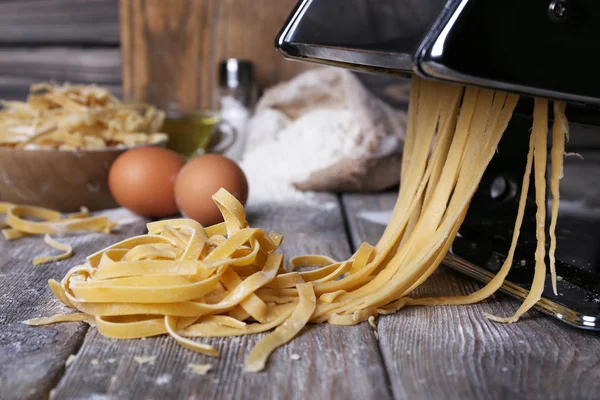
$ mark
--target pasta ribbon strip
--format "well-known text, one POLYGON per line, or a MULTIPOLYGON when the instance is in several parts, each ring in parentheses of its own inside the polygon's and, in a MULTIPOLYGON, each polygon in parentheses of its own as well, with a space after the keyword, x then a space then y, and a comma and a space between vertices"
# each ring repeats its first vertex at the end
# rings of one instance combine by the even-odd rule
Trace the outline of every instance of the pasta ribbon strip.
POLYGON ((101 267, 94 275, 95 279, 102 280, 116 278, 142 276, 155 275, 171 275, 194 276, 198 271, 199 265, 198 261, 187 260, 174 262, 170 260, 144 260, 142 261, 118 261, 101 267))
POLYGON ((403 305, 406 303, 410 305, 462 305, 475 303, 481 301, 495 293, 502 285, 512 266, 517 245, 524 216, 527 199, 533 160, 534 136, 530 136, 529 150, 527 158, 525 172, 523 177, 517 214, 511 244, 505 260, 502 266, 491 281, 481 289, 469 295, 463 296, 410 299, 403 300, 403 305))
POLYGON ((53 248, 64 252, 58 256, 39 257, 33 260, 33 266, 63 260, 71 257, 74 252, 71 246, 61 243, 49 236, 51 234, 73 232, 83 230, 96 231, 109 233, 116 224, 109 221, 107 217, 90 217, 88 208, 82 207, 79 212, 70 214, 63 218, 60 212, 45 208, 30 206, 23 206, 2 202, 0 206, 0 215, 5 215, 7 228, 1 230, 5 240, 14 240, 36 234, 45 234, 44 241, 53 248), (34 221, 24 218, 34 218, 42 221, 34 221))
POLYGON ((554 102, 554 120, 552 134, 551 165, 552 170, 551 174, 550 187, 552 196, 551 213, 551 219, 549 231, 550 237, 549 259, 552 288, 555 295, 558 295, 556 279, 555 253, 556 249, 556 227, 560 200, 559 189, 560 180, 563 176, 564 165, 565 140, 569 133, 569 127, 565 112, 565 103, 559 102, 554 102))
POLYGON ((325 267, 336 263, 336 261, 331 258, 326 256, 316 255, 304 255, 302 256, 298 256, 291 259, 290 263, 292 267, 292 271, 298 268, 310 266, 314 266, 325 267))
MULTIPOLYGON (((268 308, 264 301, 259 298, 256 294, 252 293, 249 297, 240 302, 241 308, 256 320, 262 323, 266 322, 266 317, 268 310, 268 308)), ((235 290, 238 287, 243 284, 242 279, 233 270, 228 270, 224 275, 222 281, 226 288, 231 291, 235 290)))
POLYGON ((528 294, 525 300, 513 316, 506 318, 500 318, 487 314, 485 315, 494 321, 511 323, 516 322, 519 318, 539 301, 543 291, 546 275, 545 252, 546 191, 546 183, 545 178, 547 165, 548 101, 544 99, 540 99, 536 98, 534 105, 534 118, 532 134, 534 137, 534 163, 536 202, 537 207, 536 220, 536 231, 537 245, 535 253, 535 271, 532 285, 528 294))
POLYGON ((77 219, 68 219, 60 220, 60 213, 39 207, 27 206, 15 206, 8 209, 6 219, 8 224, 15 229, 24 232, 32 234, 45 234, 66 233, 84 230, 103 232, 109 232, 112 227, 107 217, 103 216, 81 218, 77 219), (38 218, 48 222, 42 222, 32 221, 23 219, 24 216, 38 218))
POLYGON ((257 323, 247 324, 244 329, 240 329, 222 326, 212 321, 204 321, 190 326, 184 329, 182 334, 185 336, 196 337, 215 337, 238 336, 250 334, 254 334, 264 332, 280 325, 291 316, 293 311, 297 308, 297 304, 286 304, 270 308, 266 323, 257 323))
POLYGON ((192 283, 184 283, 185 279, 181 278, 183 281, 172 279, 177 277, 169 276, 122 278, 121 282, 115 279, 109 281, 72 283, 70 289, 74 296, 90 302, 110 303, 115 302, 128 302, 131 298, 140 303, 154 303, 158 302, 171 303, 197 299, 211 292, 219 281, 224 270, 203 281, 192 283))
POLYGON ((288 342, 302 330, 309 320, 316 306, 316 298, 310 282, 304 284, 300 284, 296 287, 299 295, 299 302, 297 307, 289 318, 272 332, 259 341, 247 357, 245 370, 249 372, 257 372, 264 369, 268 358, 275 349, 288 342))
POLYGON ((48 245, 57 250, 63 251, 63 253, 59 255, 51 256, 38 257, 33 260, 33 265, 38 265, 57 261, 64 260, 71 257, 73 253, 73 248, 69 245, 58 242, 48 235, 45 235, 44 240, 48 245))
POLYGON ((203 343, 199 343, 180 335, 177 330, 178 326, 176 317, 170 316, 165 316, 165 326, 169 335, 175 339, 179 344, 191 350, 215 357, 218 357, 219 353, 211 346, 203 343))
POLYGON ((35 326, 45 325, 63 322, 78 322, 82 321, 87 322, 93 321, 93 317, 84 313, 71 313, 73 314, 56 315, 49 317, 43 318, 39 318, 23 321, 23 323, 28 325, 35 326))

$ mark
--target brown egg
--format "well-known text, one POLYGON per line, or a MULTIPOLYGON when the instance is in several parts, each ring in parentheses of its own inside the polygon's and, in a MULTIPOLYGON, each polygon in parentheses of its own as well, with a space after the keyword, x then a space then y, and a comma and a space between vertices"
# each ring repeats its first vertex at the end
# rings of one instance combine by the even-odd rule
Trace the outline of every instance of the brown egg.
POLYGON ((138 214, 148 217, 166 217, 177 213, 177 207, 174 194, 174 183, 177 175, 185 163, 185 159, 173 151, 158 147, 142 147, 125 152, 114 161, 109 172, 109 187, 112 194, 118 204, 138 214))
POLYGON ((212 196, 221 188, 226 189, 244 205, 248 195, 248 184, 245 174, 235 162, 225 157, 214 154, 207 154, 199 157, 191 161, 182 169, 177 177, 175 185, 175 198, 180 211, 184 216, 195 220, 204 226, 208 226, 218 223, 223 220, 218 208, 212 200, 212 196))

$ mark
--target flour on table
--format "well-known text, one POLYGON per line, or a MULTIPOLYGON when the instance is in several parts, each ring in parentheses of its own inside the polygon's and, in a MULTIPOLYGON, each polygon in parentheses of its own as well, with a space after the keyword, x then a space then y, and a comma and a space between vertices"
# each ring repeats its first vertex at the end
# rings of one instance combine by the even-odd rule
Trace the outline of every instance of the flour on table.
MULTIPOLYGON (((249 182, 251 201, 266 202, 275 200, 298 201, 316 201, 312 195, 295 189, 292 183, 306 180, 312 173, 342 160, 344 156, 350 152, 361 152, 355 141, 359 129, 352 124, 352 117, 350 111, 328 110, 317 110, 301 118, 280 131, 278 136, 271 140, 265 140, 258 148, 248 148, 242 162, 242 167, 248 176, 249 182)), ((260 120, 253 120, 253 124, 263 125, 260 120)), ((271 118, 271 112, 266 118, 271 118)))
POLYGON ((376 159, 400 152, 404 130, 403 114, 397 113, 370 94, 351 72, 334 69, 319 69, 302 74, 290 81, 268 90, 257 106, 255 115, 250 119, 246 131, 247 143, 241 166, 248 178, 250 190, 249 205, 281 201, 306 203, 320 208, 333 206, 322 204, 321 198, 310 192, 301 192, 294 187, 294 183, 304 182, 315 173, 329 168, 343 161, 376 159))
POLYGON ((363 210, 358 213, 358 217, 360 218, 380 225, 387 226, 392 216, 393 210, 381 211, 373 211, 363 210))
POLYGON ((135 356, 133 360, 142 365, 143 364, 147 364, 154 365, 154 363, 157 357, 155 356, 135 356))
POLYGON ((157 385, 165 385, 170 383, 172 379, 172 375, 168 374, 162 374, 158 376, 155 381, 157 385))
POLYGON ((139 222, 145 221, 145 218, 138 215, 124 208, 117 208, 113 209, 109 209, 96 212, 92 212, 94 216, 106 216, 109 220, 117 223, 117 226, 123 226, 128 225, 139 222))

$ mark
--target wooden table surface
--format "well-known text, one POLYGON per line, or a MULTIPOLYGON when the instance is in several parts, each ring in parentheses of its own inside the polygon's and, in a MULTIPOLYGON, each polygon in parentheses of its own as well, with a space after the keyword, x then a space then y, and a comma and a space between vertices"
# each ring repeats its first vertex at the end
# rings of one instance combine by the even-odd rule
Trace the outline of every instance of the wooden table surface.
MULTIPOLYGON (((145 232, 143 223, 130 225, 111 235, 93 234, 66 236, 66 240, 75 246, 76 256, 63 262, 33 267, 32 256, 50 252, 38 236, 9 243, 0 240, 0 399, 36 399, 50 397, 58 399, 238 399, 331 399, 462 399, 471 398, 494 399, 517 398, 595 399, 600 393, 600 335, 576 330, 534 311, 517 324, 503 325, 487 321, 481 313, 510 314, 516 310, 518 302, 503 296, 496 296, 481 304, 457 307, 407 308, 396 314, 377 318, 378 339, 367 323, 349 327, 311 325, 289 344, 275 351, 263 373, 249 374, 242 372, 245 356, 261 336, 207 340, 222 353, 219 359, 203 356, 183 348, 169 337, 119 341, 105 338, 84 323, 67 323, 41 327, 30 327, 22 324, 22 320, 66 311, 54 298, 47 285, 48 278, 61 279, 68 269, 84 260, 85 256, 125 237, 145 232), (214 368, 205 376, 198 376, 187 367, 189 363, 210 363, 214 368), (133 359, 137 356, 156 356, 154 363, 140 364, 133 359), (68 367, 64 365, 71 354, 77 357, 68 367)), ((249 223, 285 234, 283 250, 286 257, 307 253, 326 254, 338 259, 347 258, 362 241, 376 242, 384 226, 360 218, 364 213, 390 210, 395 199, 394 193, 376 195, 321 195, 318 207, 296 204, 273 204, 249 209, 249 223)), ((442 267, 418 291, 419 295, 468 293, 476 289, 478 284, 442 267)))

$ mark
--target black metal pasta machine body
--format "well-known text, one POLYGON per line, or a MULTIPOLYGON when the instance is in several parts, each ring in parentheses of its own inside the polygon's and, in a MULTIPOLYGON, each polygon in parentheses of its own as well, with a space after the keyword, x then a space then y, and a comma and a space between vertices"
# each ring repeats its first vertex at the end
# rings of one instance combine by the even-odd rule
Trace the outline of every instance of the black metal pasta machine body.
MULTIPOLYGON (((528 145, 528 133, 532 124, 532 96, 568 101, 567 115, 572 125, 568 150, 584 157, 566 157, 564 177, 561 182, 561 204, 557 229, 558 242, 557 253, 558 297, 552 293, 548 278, 543 298, 537 305, 538 309, 577 327, 600 330, 600 79, 596 73, 600 68, 600 1, 589 0, 300 0, 276 39, 276 47, 288 58, 348 68, 366 72, 404 76, 417 74, 422 77, 519 93, 523 95, 495 156, 486 171, 472 202, 467 216, 445 261, 450 267, 484 282, 490 280, 502 265, 509 246, 515 219, 528 145)), ((523 227, 512 270, 502 290, 519 298, 526 297, 533 275, 535 239, 535 203, 531 187, 523 227)))

